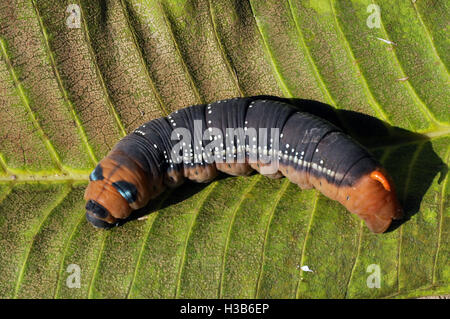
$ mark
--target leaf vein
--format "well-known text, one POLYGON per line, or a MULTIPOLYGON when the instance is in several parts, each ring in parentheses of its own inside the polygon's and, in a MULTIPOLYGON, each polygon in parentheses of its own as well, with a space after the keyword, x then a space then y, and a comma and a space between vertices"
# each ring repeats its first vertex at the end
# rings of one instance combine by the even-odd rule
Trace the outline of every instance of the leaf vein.
POLYGON ((65 242, 63 252, 60 260, 60 264, 59 271, 57 275, 57 280, 54 293, 54 299, 56 299, 60 290, 60 282, 62 275, 63 271, 64 261, 67 255, 69 246, 73 236, 83 220, 85 215, 85 214, 84 210, 80 215, 79 219, 75 224, 71 231, 70 231, 69 235, 65 240, 65 242))
POLYGON ((56 166, 60 171, 65 171, 61 162, 58 154, 48 138, 47 137, 31 107, 27 98, 23 87, 19 80, 17 75, 10 60, 7 52, 6 45, 4 39, 0 37, 0 47, 7 67, 14 83, 17 89, 24 106, 29 114, 31 121, 36 129, 40 137, 47 149, 51 158, 56 166))
POLYGON ((37 236, 45 222, 54 210, 60 205, 70 192, 71 187, 66 187, 66 188, 60 197, 56 200, 48 211, 43 217, 37 228, 33 233, 32 239, 30 243, 27 247, 25 253, 24 259, 22 264, 20 267, 19 274, 16 283, 14 295, 14 299, 18 298, 18 295, 23 278, 27 262, 32 248, 35 242, 37 236))
POLYGON ((46 53, 49 58, 53 72, 56 78, 56 81, 63 97, 69 107, 70 111, 78 129, 80 134, 81 139, 85 145, 89 155, 92 164, 95 166, 98 161, 91 146, 89 142, 85 131, 70 99, 65 88, 58 69, 53 53, 51 49, 47 33, 41 15, 37 6, 35 0, 31 1, 37 18, 39 22, 40 30, 44 40, 46 53))
MULTIPOLYGON (((301 257, 300 260, 300 266, 303 266, 304 258, 305 257, 307 240, 310 233, 312 223, 314 214, 316 210, 319 197, 320 197, 320 193, 319 191, 315 191, 316 193, 313 206, 309 220, 303 244, 301 257)), ((301 276, 304 270, 300 270, 299 278, 297 284, 296 291, 295 295, 296 299, 299 299, 299 289, 301 282, 301 276)))
POLYGON ((144 57, 141 46, 138 43, 135 30, 132 24, 125 4, 124 5, 124 0, 120 0, 120 3, 125 20, 126 20, 127 26, 131 34, 132 40, 139 57, 139 62, 145 73, 149 83, 154 95, 158 102, 158 106, 162 112, 164 116, 168 115, 170 112, 166 107, 163 101, 161 96, 156 87, 153 79, 150 74, 146 63, 144 57))
MULTIPOLYGON (((436 249, 435 258, 433 265, 432 278, 432 284, 435 284, 436 278, 436 271, 439 253, 440 248, 441 246, 442 228, 444 216, 445 197, 447 184, 449 178, 447 173, 447 175, 445 179, 442 183, 442 189, 440 203, 440 216, 439 223, 438 236, 438 240, 436 249)), ((446 159, 447 164, 449 160, 450 149, 447 150, 446 159)))
POLYGON ((436 48, 433 40, 431 36, 430 32, 428 28, 424 22, 419 11, 415 2, 413 1, 412 3, 417 15, 420 22, 424 30, 431 47, 435 55, 443 66, 448 74, 448 71, 446 66, 443 62, 436 48))
MULTIPOLYGON (((416 104, 424 116, 435 125, 442 126, 442 125, 434 116, 426 106, 422 99, 420 98, 415 89, 410 83, 409 81, 404 81, 405 84, 412 97, 416 102, 416 104)), ((402 65, 399 60, 394 50, 392 50, 392 55, 397 64, 400 75, 403 79, 406 75, 402 65)), ((391 41, 390 40, 389 36, 384 26, 381 16, 379 16, 381 29, 385 36, 387 40, 391 41)), ((374 0, 371 2, 375 4, 374 0)))
POLYGON ((353 62, 359 74, 361 74, 361 81, 364 92, 367 97, 372 108, 378 115, 382 119, 387 122, 391 124, 388 116, 383 108, 377 101, 373 95, 365 77, 360 68, 357 62, 350 45, 343 31, 337 16, 334 5, 334 1, 330 0, 330 6, 332 10, 335 21, 336 28, 341 37, 340 37, 347 53, 353 62))
POLYGON ((103 76, 98 63, 96 55, 92 46, 92 41, 88 30, 87 25, 81 4, 79 4, 80 12, 81 20, 82 18, 83 32, 84 36, 91 59, 95 69, 96 75, 97 80, 98 80, 104 94, 107 103, 116 123, 119 130, 123 136, 127 135, 124 125, 121 120, 120 116, 113 103, 111 99, 110 94, 105 83, 103 76))
POLYGON ((258 298, 258 294, 260 289, 262 275, 263 273, 263 269, 265 257, 265 252, 266 244, 268 240, 268 237, 269 231, 275 211, 282 197, 285 193, 289 186, 291 182, 288 178, 286 178, 279 190, 272 207, 270 210, 270 216, 266 226, 265 235, 262 247, 261 260, 261 266, 259 271, 258 276, 257 284, 255 292, 255 298, 258 298))
POLYGON ((93 288, 95 279, 99 268, 100 262, 105 245, 106 239, 110 233, 105 231, 102 235, 101 244, 99 251, 97 255, 96 262, 93 273, 88 288, 88 294, 87 298, 92 300, 93 296, 93 288))
POLYGON ((362 241, 363 227, 364 223, 361 219, 360 223, 359 234, 358 238, 358 242, 357 253, 352 266, 350 275, 347 283, 345 292, 344 294, 345 298, 348 298, 348 294, 350 286, 358 260, 359 257, 361 252, 362 241))
MULTIPOLYGON (((413 168, 416 161, 420 152, 424 146, 424 143, 423 143, 419 145, 418 144, 417 148, 411 158, 411 161, 409 165, 407 174, 405 182, 404 190, 402 198, 403 198, 403 203, 405 203, 407 198, 407 192, 411 178, 413 168)), ((397 269, 397 285, 398 291, 400 294, 400 283, 401 261, 401 255, 403 236, 403 228, 404 224, 402 224, 399 228, 398 251, 398 255, 397 260, 398 258, 397 269)))
POLYGON ((181 285, 181 279, 184 268, 185 261, 186 257, 186 253, 189 240, 192 233, 192 230, 197 220, 197 219, 199 212, 202 208, 206 200, 209 196, 214 188, 217 186, 218 182, 219 181, 215 181, 209 188, 205 193, 203 197, 199 202, 198 206, 195 210, 194 216, 189 226, 189 229, 185 239, 185 244, 183 248, 182 258, 181 259, 177 276, 177 281, 176 279, 177 284, 175 292, 175 297, 173 298, 178 298, 180 293, 181 285))
POLYGON ((256 25, 262 40, 264 48, 264 53, 265 51, 267 55, 272 66, 272 68, 278 81, 285 96, 289 97, 293 97, 293 95, 280 71, 273 54, 261 28, 258 18, 255 13, 252 5, 251 0, 248 0, 249 4, 249 6, 252 12, 252 16, 254 17, 256 25))
POLYGON ((240 95, 240 96, 244 96, 243 90, 242 89, 239 84, 239 81, 232 65, 232 61, 228 54, 226 53, 219 36, 217 31, 217 27, 214 19, 213 8, 212 10, 211 0, 208 0, 208 4, 209 10, 208 14, 213 28, 214 37, 218 47, 219 51, 229 73, 229 74, 233 81, 240 95))
POLYGON ((199 92, 199 90, 189 69, 184 59, 179 46, 178 41, 177 41, 171 24, 167 16, 167 13, 164 8, 161 4, 159 0, 157 3, 162 13, 162 16, 167 27, 169 35, 173 43, 178 56, 182 65, 183 70, 198 101, 198 102, 203 103, 204 101, 199 92))
POLYGON ((231 231, 234 224, 235 219, 237 212, 241 206, 241 205, 244 200, 246 195, 250 192, 260 179, 262 175, 257 175, 253 180, 242 193, 239 200, 236 205, 233 209, 232 216, 227 232, 226 239, 222 257, 222 263, 221 272, 218 290, 218 298, 221 298, 222 296, 223 283, 225 270, 225 262, 229 244, 231 231))
POLYGON ((296 27, 296 30, 300 40, 300 44, 306 57, 307 62, 310 67, 318 85, 323 93, 326 97, 329 103, 335 107, 337 107, 337 105, 328 89, 325 84, 323 79, 311 55, 309 48, 306 43, 304 37, 303 33, 298 22, 298 20, 294 12, 292 5, 291 0, 288 0, 289 9, 296 27))
POLYGON ((149 219, 146 223, 146 228, 147 228, 144 234, 138 256, 135 265, 132 279, 130 282, 126 298, 130 298, 135 280, 136 280, 137 274, 144 249, 146 242, 147 244, 148 237, 151 231, 152 227, 162 205, 167 198, 168 198, 172 191, 170 188, 161 199, 159 203, 158 204, 156 212, 153 213, 153 218, 149 219))

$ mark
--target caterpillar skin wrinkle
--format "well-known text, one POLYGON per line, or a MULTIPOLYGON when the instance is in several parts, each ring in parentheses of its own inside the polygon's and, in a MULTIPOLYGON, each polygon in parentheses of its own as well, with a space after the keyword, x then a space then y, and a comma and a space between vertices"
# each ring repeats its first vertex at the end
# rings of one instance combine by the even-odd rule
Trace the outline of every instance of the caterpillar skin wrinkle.
POLYGON ((261 174, 273 178, 286 177, 302 189, 315 188, 331 199, 339 201, 346 209, 362 218, 373 233, 381 233, 387 230, 393 220, 402 218, 402 212, 392 180, 374 157, 359 144, 334 125, 309 113, 300 112, 287 103, 260 97, 248 97, 224 100, 209 104, 191 106, 174 112, 166 117, 156 119, 144 124, 118 142, 105 158, 101 160, 90 175, 90 182, 85 192, 86 206, 86 219, 98 228, 109 228, 119 225, 120 220, 127 218, 133 211, 143 207, 169 187, 173 188, 180 185, 187 179, 202 183, 212 181, 220 171, 235 176, 249 175, 254 169, 261 174))

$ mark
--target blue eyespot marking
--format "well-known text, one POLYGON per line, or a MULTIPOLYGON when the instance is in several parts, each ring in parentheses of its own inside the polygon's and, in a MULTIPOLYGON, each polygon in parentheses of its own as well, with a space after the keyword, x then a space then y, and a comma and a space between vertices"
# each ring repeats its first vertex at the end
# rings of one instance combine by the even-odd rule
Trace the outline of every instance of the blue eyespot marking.
POLYGON ((133 203, 137 198, 137 192, 138 194, 136 187, 131 183, 124 181, 120 181, 112 183, 112 186, 116 188, 116 190, 120 193, 122 197, 126 199, 128 203, 133 203))
POLYGON ((99 165, 98 164, 89 176, 89 180, 91 181, 102 180, 104 179, 103 175, 103 171, 101 166, 99 165))

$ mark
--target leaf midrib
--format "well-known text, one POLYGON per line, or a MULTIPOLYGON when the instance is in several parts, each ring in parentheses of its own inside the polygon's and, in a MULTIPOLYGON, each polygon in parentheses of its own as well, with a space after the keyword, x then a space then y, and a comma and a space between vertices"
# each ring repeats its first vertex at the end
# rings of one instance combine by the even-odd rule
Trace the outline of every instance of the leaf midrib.
MULTIPOLYGON (((56 182, 62 183, 69 182, 88 182, 91 170, 84 170, 66 169, 60 172, 42 171, 26 172, 28 171, 11 168, 6 165, 0 153, 0 166, 6 171, 6 175, 0 175, 0 184, 5 183, 11 183, 15 184, 20 183, 28 183, 47 182, 51 183, 56 182)), ((391 144, 387 143, 380 146, 369 147, 368 150, 373 152, 374 151, 389 149, 393 149, 409 145, 430 142, 442 138, 450 137, 450 126, 437 130, 420 133, 421 136, 403 141, 401 140, 391 144)), ((394 136, 390 138, 396 138, 394 136)))

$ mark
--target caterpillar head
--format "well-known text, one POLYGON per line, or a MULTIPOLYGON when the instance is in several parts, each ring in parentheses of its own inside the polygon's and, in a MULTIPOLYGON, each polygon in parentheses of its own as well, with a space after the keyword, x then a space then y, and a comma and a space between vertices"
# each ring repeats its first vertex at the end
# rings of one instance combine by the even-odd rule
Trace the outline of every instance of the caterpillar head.
POLYGON ((89 176, 90 182, 85 192, 86 208, 86 217, 88 221, 98 228, 110 228, 119 225, 121 219, 127 218, 131 213, 133 209, 137 209, 145 194, 138 189, 143 189, 143 177, 138 174, 142 172, 130 169, 130 165, 124 165, 110 157, 106 157, 100 162, 89 176))

